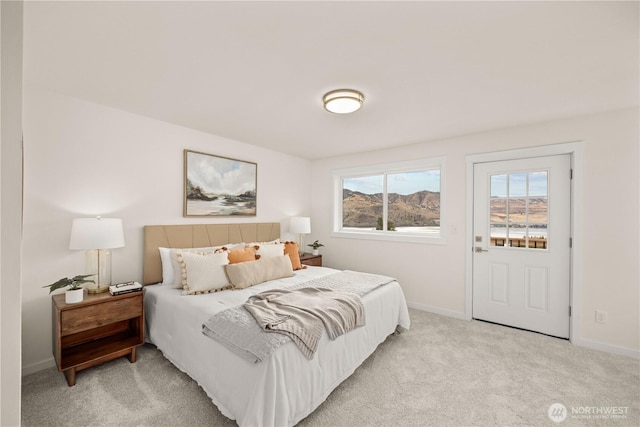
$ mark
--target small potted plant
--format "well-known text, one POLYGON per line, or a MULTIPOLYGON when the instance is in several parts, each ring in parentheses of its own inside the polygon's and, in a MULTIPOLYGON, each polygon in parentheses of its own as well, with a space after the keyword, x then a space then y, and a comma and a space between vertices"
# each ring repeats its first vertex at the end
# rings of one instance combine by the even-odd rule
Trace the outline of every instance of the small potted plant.
POLYGON ((318 255, 319 253, 319 248, 325 246, 317 240, 316 239, 313 243, 306 245, 313 249, 312 252, 313 255, 318 255))
POLYGON ((66 287, 70 287, 65 293, 65 302, 69 304, 81 302, 83 299, 84 290, 81 285, 85 283, 95 283, 94 280, 87 280, 87 278, 95 274, 89 274, 87 275, 77 275, 71 279, 65 277, 49 285, 42 286, 50 289, 50 293, 58 289, 66 287))

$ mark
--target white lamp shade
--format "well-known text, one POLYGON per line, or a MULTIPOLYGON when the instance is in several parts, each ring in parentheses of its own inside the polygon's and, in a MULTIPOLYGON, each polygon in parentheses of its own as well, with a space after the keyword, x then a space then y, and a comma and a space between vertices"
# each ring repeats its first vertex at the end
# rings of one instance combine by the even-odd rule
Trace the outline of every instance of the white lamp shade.
POLYGON ((311 233, 310 218, 308 217, 292 217, 290 220, 289 232, 299 234, 307 234, 311 233))
POLYGON ((73 220, 70 239, 69 248, 73 250, 92 249, 107 249, 123 247, 125 245, 122 219, 118 218, 105 218, 97 217, 95 218, 77 218, 73 220))

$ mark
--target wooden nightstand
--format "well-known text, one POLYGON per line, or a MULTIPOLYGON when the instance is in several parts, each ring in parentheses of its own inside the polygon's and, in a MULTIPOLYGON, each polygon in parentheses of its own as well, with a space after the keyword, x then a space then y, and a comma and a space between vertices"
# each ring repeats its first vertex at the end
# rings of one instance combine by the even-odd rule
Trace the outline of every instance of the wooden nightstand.
POLYGON ((144 309, 143 303, 144 295, 142 291, 115 296, 111 296, 108 292, 99 294, 85 294, 83 302, 73 304, 66 304, 64 294, 54 295, 52 299, 53 351, 58 370, 64 372, 69 386, 75 385, 75 372, 126 355, 132 364, 136 362, 136 347, 144 343, 144 309))
POLYGON ((312 266, 322 266, 322 255, 314 255, 310 253, 303 253, 300 257, 301 263, 305 265, 312 266))

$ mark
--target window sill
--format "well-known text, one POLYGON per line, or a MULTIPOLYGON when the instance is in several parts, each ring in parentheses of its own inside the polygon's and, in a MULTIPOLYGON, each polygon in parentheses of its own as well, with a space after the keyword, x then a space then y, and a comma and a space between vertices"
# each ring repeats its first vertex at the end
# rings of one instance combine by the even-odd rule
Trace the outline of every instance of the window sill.
POLYGON ((425 244, 444 245, 446 244, 446 240, 444 236, 440 235, 439 237, 419 235, 419 236, 414 233, 382 232, 352 231, 333 231, 330 237, 367 240, 372 240, 396 242, 425 244))

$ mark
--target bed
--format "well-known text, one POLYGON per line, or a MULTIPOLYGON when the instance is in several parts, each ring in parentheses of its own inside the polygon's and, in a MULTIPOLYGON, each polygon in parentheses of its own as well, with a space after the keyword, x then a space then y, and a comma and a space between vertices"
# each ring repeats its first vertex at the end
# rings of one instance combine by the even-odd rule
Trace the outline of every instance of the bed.
POLYGON ((177 368, 186 373, 200 385, 223 414, 243 426, 293 426, 318 407, 339 384, 353 373, 358 366, 391 334, 399 330, 409 330, 410 322, 406 302, 400 285, 395 281, 375 289, 362 297, 366 318, 366 325, 331 340, 323 333, 313 359, 306 358, 293 342, 283 344, 261 363, 251 363, 226 347, 202 333, 202 325, 212 315, 243 304, 251 296, 270 289, 287 287, 307 281, 325 277, 338 271, 327 267, 310 267, 295 271, 293 276, 272 280, 243 289, 193 295, 183 295, 183 291, 162 284, 162 264, 158 248, 197 248, 245 242, 265 242, 280 238, 280 223, 254 223, 248 224, 164 225, 145 226, 144 231, 144 270, 146 339, 157 347, 177 368))

